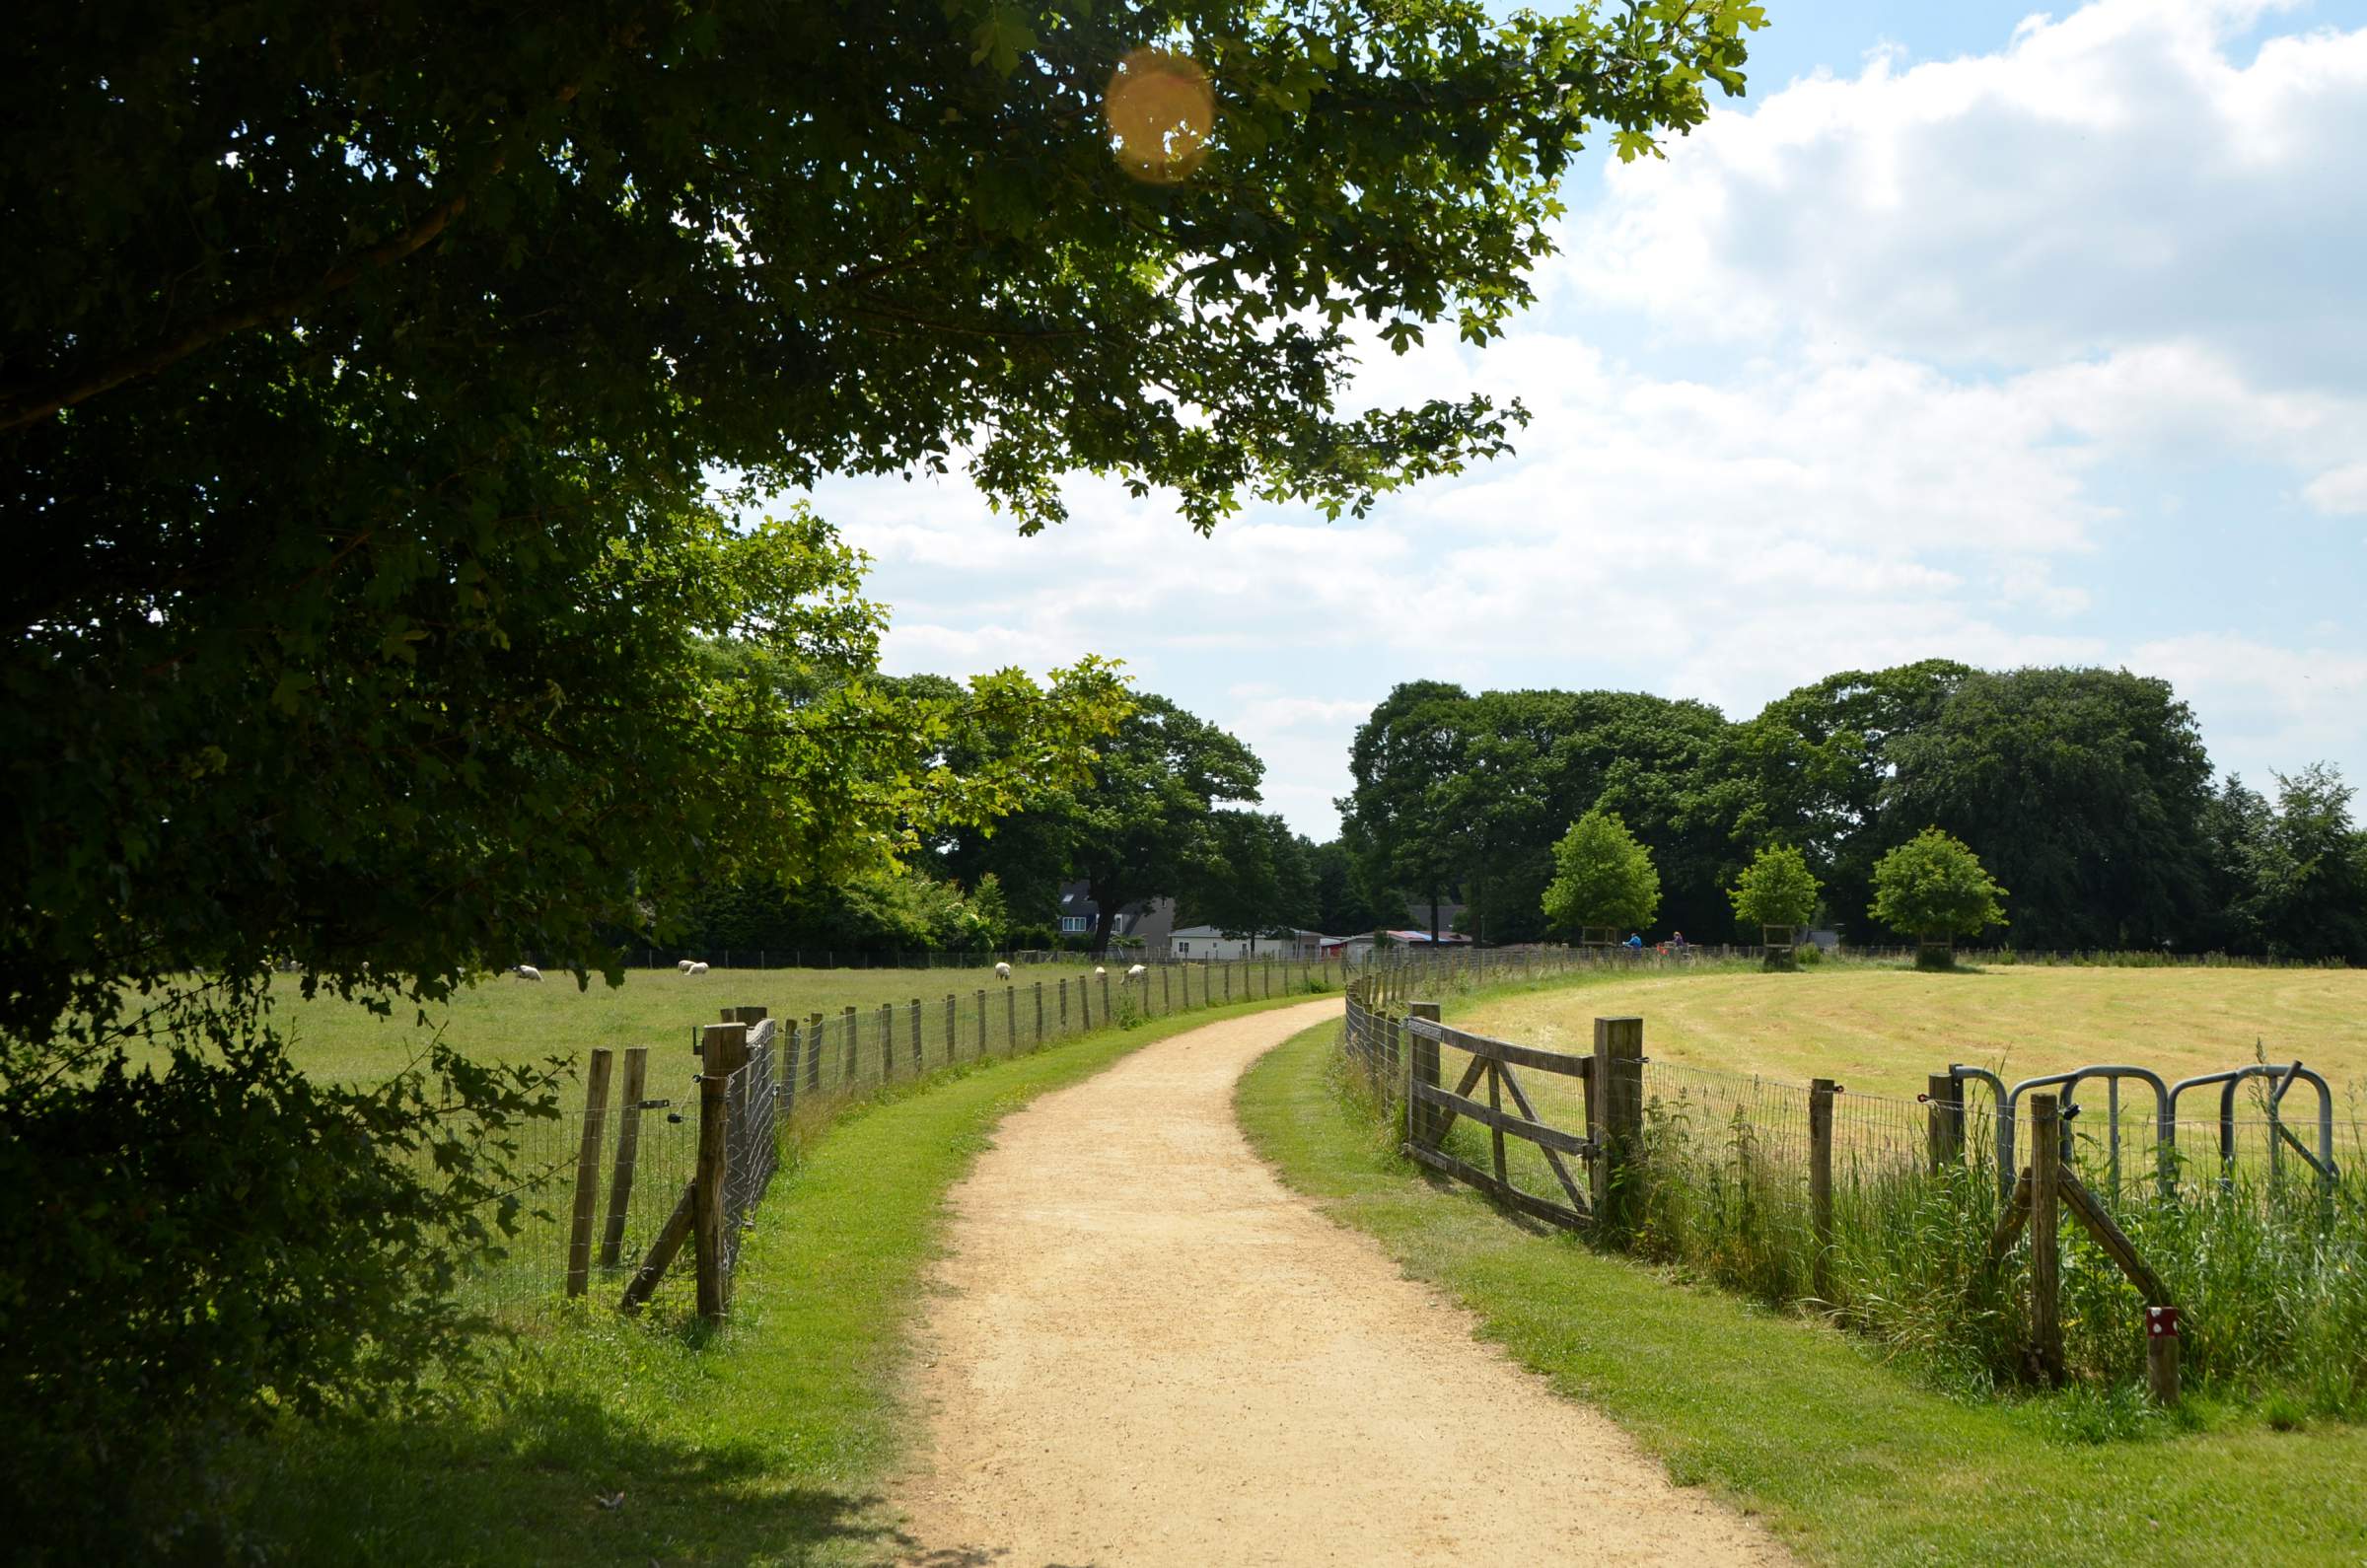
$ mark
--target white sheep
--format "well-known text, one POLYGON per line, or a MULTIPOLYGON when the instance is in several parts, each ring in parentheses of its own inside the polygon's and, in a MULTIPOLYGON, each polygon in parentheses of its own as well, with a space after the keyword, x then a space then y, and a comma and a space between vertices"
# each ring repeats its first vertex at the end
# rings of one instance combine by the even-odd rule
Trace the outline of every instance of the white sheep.
POLYGON ((690 972, 695 961, 686 958, 678 961, 678 970, 684 973, 690 972))
POLYGON ((998 962, 994 966, 994 971, 998 979, 1006 981, 1010 980, 1012 973, 1011 965, 1006 962, 998 962))
POLYGON ((692 976, 704 974, 708 972, 710 965, 704 962, 692 962, 687 963, 682 972, 692 976))
POLYGON ((1094 972, 1098 976, 1104 976, 1108 973, 1106 967, 1097 965, 1094 972))
POLYGON ((540 982, 543 978, 540 970, 535 965, 522 963, 515 966, 511 972, 520 979, 540 982))
POLYGON ((1128 969, 1126 978, 1130 980, 1142 977, 1147 973, 1146 966, 1137 962, 1128 969))

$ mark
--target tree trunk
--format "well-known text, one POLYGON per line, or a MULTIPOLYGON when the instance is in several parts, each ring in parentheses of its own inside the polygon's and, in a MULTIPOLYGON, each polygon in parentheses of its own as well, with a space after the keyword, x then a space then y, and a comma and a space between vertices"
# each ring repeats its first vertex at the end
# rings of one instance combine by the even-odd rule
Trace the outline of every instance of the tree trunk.
POLYGON ((1433 886, 1429 894, 1429 932, 1434 949, 1440 937, 1438 914, 1439 910, 1439 895, 1437 888, 1433 886))
POLYGON ((1118 900, 1098 886, 1089 885, 1089 892, 1097 904, 1096 925, 1091 956, 1098 958, 1106 956, 1117 916, 1118 900))

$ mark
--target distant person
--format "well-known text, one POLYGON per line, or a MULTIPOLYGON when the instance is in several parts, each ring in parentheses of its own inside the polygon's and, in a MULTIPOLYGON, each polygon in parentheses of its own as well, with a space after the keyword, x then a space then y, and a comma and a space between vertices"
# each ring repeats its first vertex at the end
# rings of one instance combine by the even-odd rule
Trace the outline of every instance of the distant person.
POLYGON ((1639 953, 1643 950, 1644 944, 1639 934, 1631 932, 1624 946, 1632 952, 1639 953))
POLYGON ((1673 950, 1684 951, 1688 945, 1683 933, 1679 930, 1673 933, 1670 946, 1673 950))

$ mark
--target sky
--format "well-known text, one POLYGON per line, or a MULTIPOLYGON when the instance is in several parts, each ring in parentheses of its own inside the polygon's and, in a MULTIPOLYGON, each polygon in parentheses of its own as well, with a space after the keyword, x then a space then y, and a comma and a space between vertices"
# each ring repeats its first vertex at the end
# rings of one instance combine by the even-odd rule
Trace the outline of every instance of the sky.
POLYGON ((827 481, 811 499, 875 563, 870 592, 893 608, 885 668, 965 676, 1013 664, 1040 673, 1093 651, 1121 658, 1137 682, 1232 729, 1265 760, 1264 804, 1316 840, 1333 836, 1352 731, 1396 682, 1434 677, 1480 688, 1617 687, 1709 701, 1736 719, 1823 675, 1943 656, 1979 666, 2093 664, 2166 677, 2192 707, 2215 764, 2256 784, 2323 758, 2367 786, 2367 0, 2113 0, 2044 15, 2014 5, 1769 1, 1770 28, 1753 36, 1750 92, 1657 161, 1593 160, 1566 183, 1558 251, 1539 269, 1539 304, 1495 344, 1369 353, 1352 400, 1377 405, 1478 391, 1525 399, 1535 416, 1513 455, 1383 500, 1367 520, 1327 523, 1315 509, 1253 505, 1201 539, 1165 504, 1087 477, 1068 484, 1069 524, 1025 540, 962 479, 827 481))

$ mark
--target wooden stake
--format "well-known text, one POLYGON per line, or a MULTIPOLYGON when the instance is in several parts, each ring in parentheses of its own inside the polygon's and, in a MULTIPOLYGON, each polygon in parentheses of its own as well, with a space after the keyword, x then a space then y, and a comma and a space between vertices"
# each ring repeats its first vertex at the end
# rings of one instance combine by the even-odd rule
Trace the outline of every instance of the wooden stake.
POLYGON ((606 1227, 598 1263, 606 1269, 618 1264, 636 1165, 641 1105, 645 1094, 648 1047, 636 1045, 625 1050, 617 1143, 612 1171, 606 1227))
POLYGON ((591 1050, 586 1082, 586 1105, 578 1159, 565 1282, 566 1295, 581 1296, 587 1290, 591 1253, 591 1241, 599 1194, 599 1162, 613 1055, 608 1047, 597 1047, 591 1050))
POLYGON ((1811 1081, 1809 1112, 1810 1148, 1809 1185, 1814 1254, 1812 1261, 1813 1288, 1820 1300, 1831 1299, 1829 1261, 1833 1239, 1832 1156, 1833 1152, 1833 1100, 1838 1088, 1831 1079, 1816 1078, 1811 1081))
POLYGON ((2060 1187, 2060 1126, 2058 1098, 2051 1093, 2035 1093, 2032 1097, 2031 1283, 2030 1321, 2034 1372, 2046 1385, 2060 1384, 2063 1371, 2063 1349, 2060 1326, 2058 1214, 2060 1187))
POLYGON ((1964 1112, 1961 1084, 1952 1074, 1927 1075, 1927 1155, 1930 1171, 1935 1175, 1963 1158, 1964 1112))
POLYGON ((649 1299, 693 1227, 696 1204, 696 1180, 687 1184, 641 1264, 628 1282, 619 1302, 618 1311, 628 1317, 636 1314, 649 1299))
POLYGON ((2153 1399, 2165 1408, 2175 1406, 2181 1398, 2181 1328, 2179 1309, 2167 1306, 2148 1306, 2145 1315, 2148 1391, 2153 1399))
POLYGON ((699 1075, 699 1116, 696 1167, 691 1188, 693 1196, 692 1231, 695 1248, 697 1312, 709 1323, 720 1323, 726 1307, 721 1251, 725 1232, 724 1183, 728 1154, 728 1116, 727 1080, 723 1074, 710 1070, 699 1075))

